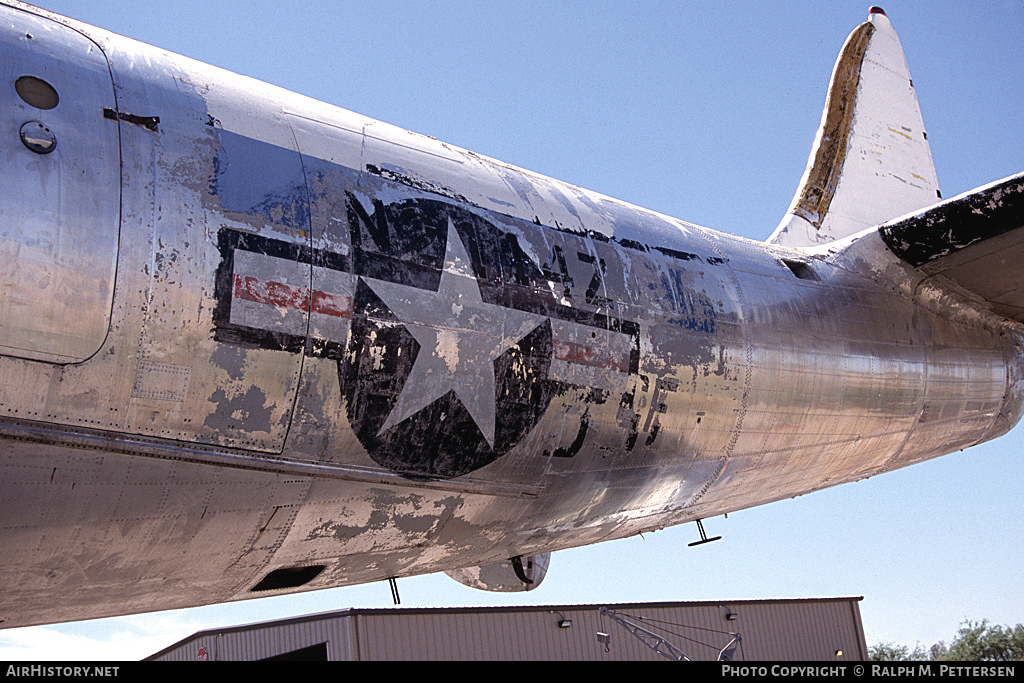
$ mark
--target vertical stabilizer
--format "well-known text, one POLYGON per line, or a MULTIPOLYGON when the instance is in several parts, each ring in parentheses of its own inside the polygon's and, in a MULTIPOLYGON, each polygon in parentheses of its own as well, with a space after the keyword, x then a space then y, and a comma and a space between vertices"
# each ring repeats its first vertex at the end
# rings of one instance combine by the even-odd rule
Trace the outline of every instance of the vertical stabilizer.
POLYGON ((834 68, 822 120, 801 184, 785 217, 768 241, 794 247, 804 247, 830 242, 938 202, 941 196, 917 98, 899 39, 882 9, 872 6, 868 21, 856 28, 846 42, 834 68))

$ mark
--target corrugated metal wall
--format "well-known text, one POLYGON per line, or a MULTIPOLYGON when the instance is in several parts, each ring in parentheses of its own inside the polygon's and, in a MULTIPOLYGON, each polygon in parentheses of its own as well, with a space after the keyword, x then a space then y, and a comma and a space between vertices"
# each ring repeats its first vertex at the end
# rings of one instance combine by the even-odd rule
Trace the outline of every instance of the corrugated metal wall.
MULTIPOLYGON (((197 634, 153 656, 153 660, 195 660, 199 648, 205 648, 211 660, 250 660, 266 658, 326 642, 331 660, 657 660, 662 658, 614 621, 599 614, 599 605, 498 608, 473 608, 352 610, 197 634), (595 636, 599 630, 612 636, 608 650, 595 636), (559 628, 559 619, 571 619, 572 628, 559 628)), ((667 603, 609 606, 667 640, 695 660, 714 660, 732 638, 731 633, 741 633, 742 641, 736 652, 735 660, 848 661, 865 659, 867 651, 857 598, 743 601, 715 603, 667 603)))
POLYGON ((353 630, 354 621, 342 612, 233 628, 196 634, 150 658, 162 661, 197 661, 201 650, 205 650, 207 657, 210 661, 249 661, 269 658, 321 643, 328 642, 328 657, 332 660, 344 661, 358 659, 353 630))

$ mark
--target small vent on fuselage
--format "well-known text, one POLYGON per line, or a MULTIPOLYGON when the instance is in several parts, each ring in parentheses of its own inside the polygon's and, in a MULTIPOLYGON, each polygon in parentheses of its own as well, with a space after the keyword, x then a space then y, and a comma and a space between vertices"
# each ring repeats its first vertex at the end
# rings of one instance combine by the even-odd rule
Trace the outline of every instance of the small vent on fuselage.
POLYGON ((325 565, 313 565, 311 566, 282 568, 276 569, 267 574, 257 585, 250 589, 250 592, 255 592, 293 588, 302 586, 313 580, 325 569, 325 565))
POLYGON ((781 259, 782 263, 799 279, 815 281, 820 281, 820 278, 811 266, 807 263, 802 261, 786 259, 781 259))

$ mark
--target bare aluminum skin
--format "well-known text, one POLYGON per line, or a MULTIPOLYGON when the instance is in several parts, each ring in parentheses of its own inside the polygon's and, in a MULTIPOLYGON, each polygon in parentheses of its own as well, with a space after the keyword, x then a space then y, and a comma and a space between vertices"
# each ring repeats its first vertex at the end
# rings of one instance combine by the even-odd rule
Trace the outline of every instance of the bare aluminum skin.
POLYGON ((812 250, 754 242, 665 217, 13 1, 0 8, 3 62, 10 65, 2 154, 6 191, 0 210, 3 299, 0 309, 0 540, 0 621, 7 627, 175 608, 500 563, 693 521, 853 481, 968 447, 1006 433, 1022 416, 1022 328, 899 260, 872 229, 812 250), (21 72, 49 82, 61 96, 52 110, 35 109, 14 91, 21 72), (57 137, 54 151, 40 155, 18 137, 25 121, 39 121, 57 137))

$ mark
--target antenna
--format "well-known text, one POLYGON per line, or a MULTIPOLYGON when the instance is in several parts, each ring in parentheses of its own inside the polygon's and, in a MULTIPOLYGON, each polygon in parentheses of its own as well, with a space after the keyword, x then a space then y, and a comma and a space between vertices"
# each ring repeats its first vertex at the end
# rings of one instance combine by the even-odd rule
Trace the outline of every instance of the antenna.
POLYGON ((719 540, 723 537, 719 536, 708 538, 705 531, 701 520, 697 518, 696 522, 701 536, 701 540, 689 543, 688 546, 691 547, 708 543, 719 540))

